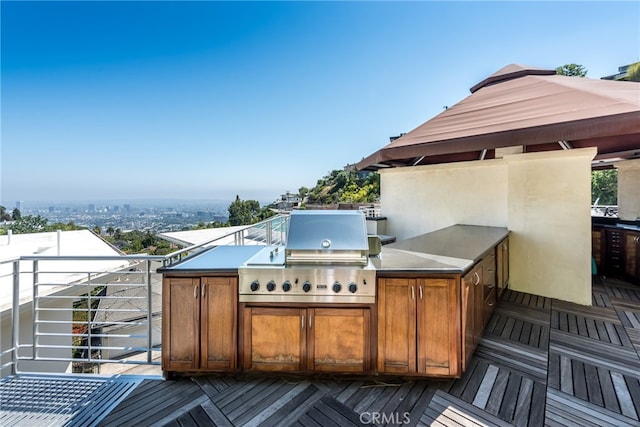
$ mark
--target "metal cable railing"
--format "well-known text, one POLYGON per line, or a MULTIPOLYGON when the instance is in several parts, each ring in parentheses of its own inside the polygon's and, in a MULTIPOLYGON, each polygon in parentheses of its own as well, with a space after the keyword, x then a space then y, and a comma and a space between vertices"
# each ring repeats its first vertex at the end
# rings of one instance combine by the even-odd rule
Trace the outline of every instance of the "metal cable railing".
POLYGON ((41 371, 50 372, 66 371, 71 363, 77 372, 97 372, 106 364, 160 365, 162 302, 162 276, 156 272, 157 268, 170 265, 193 253, 205 250, 234 235, 233 244, 285 245, 288 215, 278 215, 259 223, 251 225, 200 244, 190 246, 165 256, 139 255, 105 256, 46 256, 32 255, 0 261, 0 283, 12 281, 11 292, 4 287, 2 295, 11 299, 10 305, 0 307, 3 328, 0 352, 0 372, 2 377, 12 373, 41 371), (9 319, 10 329, 4 327, 9 319))

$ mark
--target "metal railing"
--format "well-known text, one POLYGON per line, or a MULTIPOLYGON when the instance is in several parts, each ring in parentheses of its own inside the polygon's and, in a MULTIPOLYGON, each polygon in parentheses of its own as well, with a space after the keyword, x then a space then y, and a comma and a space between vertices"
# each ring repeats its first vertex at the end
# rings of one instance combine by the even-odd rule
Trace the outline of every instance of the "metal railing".
MULTIPOLYGON (((3 335, 0 357, 0 376, 22 372, 55 372, 73 365, 76 372, 88 371, 97 372, 104 364, 147 365, 159 365, 161 348, 162 278, 156 268, 169 266, 183 259, 188 255, 222 244, 244 245, 249 244, 280 245, 285 244, 288 215, 279 215, 199 244, 188 247, 164 256, 140 255, 105 256, 46 256, 32 255, 0 261, 0 283, 12 281, 10 318, 11 324, 10 343, 3 335)), ((4 323, 9 312, 8 308, 0 307, 4 323)))

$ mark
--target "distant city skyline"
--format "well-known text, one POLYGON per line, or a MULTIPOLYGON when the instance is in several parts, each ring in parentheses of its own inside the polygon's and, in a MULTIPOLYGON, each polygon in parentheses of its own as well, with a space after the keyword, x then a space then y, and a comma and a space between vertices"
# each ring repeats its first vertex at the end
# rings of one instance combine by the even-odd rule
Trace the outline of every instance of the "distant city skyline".
POLYGON ((640 60, 640 5, 637 1, 439 2, 1 2, 1 82, 0 203, 11 210, 17 201, 56 203, 109 200, 232 200, 237 196, 269 203, 285 192, 312 186, 330 171, 359 161, 388 143, 389 137, 408 132, 469 95, 469 88, 506 65, 514 63, 552 69, 567 63, 582 64, 594 80, 615 73, 618 67, 640 60))

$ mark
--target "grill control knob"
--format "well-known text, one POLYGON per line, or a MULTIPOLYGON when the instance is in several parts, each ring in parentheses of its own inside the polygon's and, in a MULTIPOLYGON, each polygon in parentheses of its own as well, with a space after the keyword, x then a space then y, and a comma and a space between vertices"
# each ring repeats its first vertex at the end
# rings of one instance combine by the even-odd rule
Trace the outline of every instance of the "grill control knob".
POLYGON ((357 285, 353 282, 352 281, 349 285, 348 290, 349 288, 349 292, 354 293, 357 291, 357 285))
POLYGON ((340 292, 342 288, 342 285, 338 282, 334 282, 333 287, 332 285, 332 290, 336 293, 340 292))
POLYGON ((305 292, 309 292, 311 289, 311 283, 309 281, 305 281, 302 286, 303 291, 305 292))
POLYGON ((254 292, 258 290, 260 286, 259 282, 258 280, 254 280, 250 285, 250 288, 252 292, 254 292))
POLYGON ((282 288, 284 292, 289 292, 291 289, 291 285, 290 281, 286 280, 282 285, 282 288))
POLYGON ((272 280, 268 282, 266 286, 268 291, 270 292, 274 290, 276 286, 275 282, 272 280))

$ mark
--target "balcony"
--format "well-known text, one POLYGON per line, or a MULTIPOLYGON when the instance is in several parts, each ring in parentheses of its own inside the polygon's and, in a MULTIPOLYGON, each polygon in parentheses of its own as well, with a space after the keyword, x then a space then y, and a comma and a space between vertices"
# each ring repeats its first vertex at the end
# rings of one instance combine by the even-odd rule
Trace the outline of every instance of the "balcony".
MULTIPOLYGON (((140 256, 109 257, 50 257, 36 255, 3 261, 1 272, 13 282, 11 310, 6 320, 11 325, 9 338, 3 328, 0 391, 0 425, 294 425, 370 425, 638 425, 640 421, 640 287, 610 279, 594 278, 591 307, 508 290, 494 312, 464 376, 458 380, 437 381, 374 377, 361 378, 266 375, 217 375, 163 381, 159 367, 161 314, 158 266, 172 263, 217 242, 207 242, 164 257, 140 256), (117 261, 119 266, 96 270, 96 262, 107 263, 117 261)), ((250 227, 232 236, 235 244, 284 240, 282 223, 250 227)))

